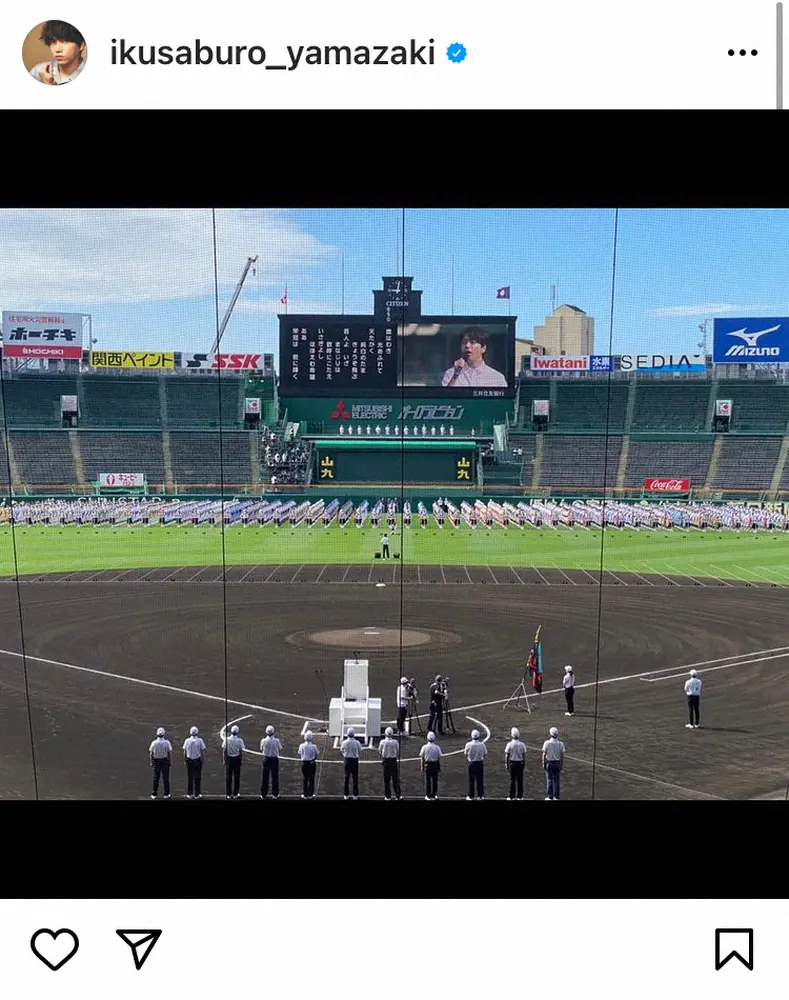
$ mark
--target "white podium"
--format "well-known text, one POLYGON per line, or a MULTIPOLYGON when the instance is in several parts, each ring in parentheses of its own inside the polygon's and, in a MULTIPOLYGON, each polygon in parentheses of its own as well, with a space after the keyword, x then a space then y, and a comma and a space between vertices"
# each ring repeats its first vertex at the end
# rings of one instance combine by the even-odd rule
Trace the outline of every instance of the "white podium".
POLYGON ((381 724, 382 699, 369 697, 369 660, 344 660, 344 682, 340 698, 331 698, 329 709, 329 736, 337 741, 345 738, 348 728, 353 728, 358 739, 366 745, 370 746, 371 740, 380 736, 381 724))

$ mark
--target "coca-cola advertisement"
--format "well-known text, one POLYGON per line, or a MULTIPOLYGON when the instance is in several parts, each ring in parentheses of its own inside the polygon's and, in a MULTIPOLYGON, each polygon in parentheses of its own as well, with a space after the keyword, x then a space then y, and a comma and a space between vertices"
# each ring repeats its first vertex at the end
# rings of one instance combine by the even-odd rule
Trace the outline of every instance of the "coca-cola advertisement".
POLYGON ((683 479, 664 477, 651 477, 644 480, 644 491, 654 493, 689 493, 691 486, 691 481, 688 479, 683 479))

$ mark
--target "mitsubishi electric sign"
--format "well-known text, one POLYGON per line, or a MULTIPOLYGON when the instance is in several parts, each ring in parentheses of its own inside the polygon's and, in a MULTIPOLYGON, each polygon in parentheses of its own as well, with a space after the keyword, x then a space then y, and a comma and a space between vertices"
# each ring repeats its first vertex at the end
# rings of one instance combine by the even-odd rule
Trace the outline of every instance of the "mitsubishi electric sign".
POLYGON ((781 363, 789 363, 789 317, 777 318, 730 318, 714 320, 713 345, 713 360, 714 364, 781 363))

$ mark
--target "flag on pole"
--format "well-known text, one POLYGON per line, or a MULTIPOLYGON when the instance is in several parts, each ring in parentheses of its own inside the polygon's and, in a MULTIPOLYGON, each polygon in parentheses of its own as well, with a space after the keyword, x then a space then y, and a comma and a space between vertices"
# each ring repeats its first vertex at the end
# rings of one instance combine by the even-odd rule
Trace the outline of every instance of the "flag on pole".
POLYGON ((497 299, 510 299, 510 286, 504 286, 497 289, 496 295, 497 299))
POLYGON ((541 694, 543 678, 542 652, 540 639, 541 625, 537 629, 530 652, 527 668, 531 676, 532 685, 537 692, 541 694))
POLYGON ((287 305, 288 300, 287 293, 287 288, 284 293, 280 300, 280 304, 287 305))

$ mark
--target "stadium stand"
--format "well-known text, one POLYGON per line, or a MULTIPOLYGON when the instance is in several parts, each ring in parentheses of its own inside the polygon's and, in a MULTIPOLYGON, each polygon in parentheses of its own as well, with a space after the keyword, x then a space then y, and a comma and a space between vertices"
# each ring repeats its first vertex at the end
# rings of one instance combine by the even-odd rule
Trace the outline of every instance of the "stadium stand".
POLYGON ((19 483, 24 484, 31 493, 47 491, 71 493, 79 480, 75 466, 69 430, 57 431, 11 431, 9 437, 19 483))
POLYGON ((639 379, 636 389, 636 395, 631 430, 671 431, 698 431, 709 430, 706 425, 710 396, 710 382, 670 382, 662 380, 654 383, 639 379))
POLYGON ((715 387, 716 399, 732 399, 731 431, 737 431, 763 433, 785 433, 789 419, 789 386, 775 383, 775 381, 735 380, 718 382, 715 387))
POLYGON ((132 378, 102 376, 94 378, 83 378, 81 382, 82 392, 80 396, 81 410, 79 423, 83 426, 128 427, 158 427, 162 424, 159 388, 159 379, 154 377, 132 378))
POLYGON ((3 394, 6 420, 9 426, 57 427, 61 425, 60 395, 77 395, 77 377, 66 378, 50 377, 43 378, 34 374, 10 378, 3 376, 3 394))
POLYGON ((173 480, 177 488, 186 492, 215 492, 220 487, 238 490, 247 489, 251 481, 251 463, 250 438, 257 441, 257 435, 252 432, 222 430, 220 455, 220 433, 174 431, 169 434, 173 480))
POLYGON ((606 380, 583 382, 574 379, 570 382, 556 384, 556 403, 552 410, 549 428, 572 430, 595 430, 622 431, 625 427, 629 387, 628 382, 610 382, 606 380))
POLYGON ((527 435, 509 434, 509 443, 512 449, 517 452, 523 452, 519 454, 520 466, 520 477, 519 481, 521 486, 530 487, 532 480, 537 438, 534 434, 527 435))
POLYGON ((770 487, 782 442, 780 437, 755 438, 725 435, 722 440, 722 446, 712 485, 713 488, 742 489, 749 490, 756 489, 765 490, 770 487))
POLYGON ((165 379, 167 426, 175 428, 206 427, 240 428, 243 421, 243 380, 218 373, 210 375, 165 379))
MULTIPOLYGON (((742 376, 738 379, 708 380, 569 378, 525 378, 519 387, 518 420, 522 432, 512 429, 496 465, 483 465, 486 490, 499 484, 508 490, 557 489, 597 494, 620 487, 638 491, 647 476, 689 478, 694 489, 768 491, 775 481, 780 490, 789 492, 789 385, 742 376), (707 425, 715 398, 733 400, 731 432, 715 436, 707 425), (534 399, 550 399, 549 429, 543 434, 532 433, 531 406, 534 399)), ((282 452, 283 418, 273 381, 248 386, 244 376, 229 373, 200 375, 131 372, 125 375, 16 372, 3 377, 4 421, 10 432, 10 452, 0 452, 6 489, 9 465, 15 491, 71 493, 87 489, 101 472, 145 472, 151 492, 239 492, 265 485, 273 471, 265 464, 260 431, 242 431, 244 395, 260 394, 267 417, 260 425, 276 428, 272 442, 282 452), (60 428, 60 395, 78 395, 81 405, 79 430, 69 432, 60 428), (224 475, 220 471, 219 427, 222 431, 224 475)), ((300 464, 292 475, 279 469, 277 488, 303 483, 300 464)), ((480 445, 489 449, 492 426, 483 434, 477 429, 480 445)))
POLYGON ((550 399, 550 380, 545 378, 535 378, 521 380, 519 394, 519 406, 517 422, 519 427, 530 428, 532 424, 532 404, 535 399, 550 399))
POLYGON ((99 474, 111 472, 141 472, 146 475, 149 490, 153 492, 163 491, 166 486, 166 478, 162 434, 130 431, 106 431, 88 430, 77 433, 86 483, 92 484, 97 481, 99 474))
POLYGON ((667 435, 663 440, 639 440, 631 435, 627 466, 623 485, 627 487, 641 487, 645 478, 656 476, 691 479, 692 488, 704 487, 706 480, 714 445, 713 435, 709 434, 703 439, 676 441, 669 440, 667 435))
POLYGON ((0 434, 0 490, 7 494, 9 490, 9 480, 8 457, 5 438, 5 435, 0 434))
POLYGON ((587 435, 579 436, 545 434, 544 447, 540 469, 539 486, 544 488, 579 487, 599 490, 615 488, 622 443, 622 436, 587 435))

